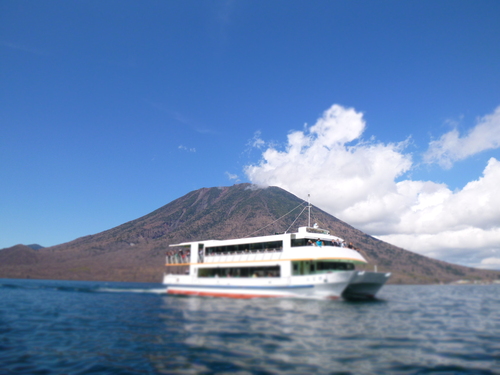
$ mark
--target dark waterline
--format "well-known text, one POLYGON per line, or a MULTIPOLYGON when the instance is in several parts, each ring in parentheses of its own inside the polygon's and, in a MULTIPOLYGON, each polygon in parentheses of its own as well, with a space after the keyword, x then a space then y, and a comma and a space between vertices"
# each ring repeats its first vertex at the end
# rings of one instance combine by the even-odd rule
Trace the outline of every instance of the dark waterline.
POLYGON ((241 300, 214 298, 166 296, 161 284, 111 283, 0 279, 0 374, 209 374, 213 373, 270 374, 500 374, 500 285, 478 286, 385 286, 374 302, 356 302, 286 299, 263 299, 241 300))

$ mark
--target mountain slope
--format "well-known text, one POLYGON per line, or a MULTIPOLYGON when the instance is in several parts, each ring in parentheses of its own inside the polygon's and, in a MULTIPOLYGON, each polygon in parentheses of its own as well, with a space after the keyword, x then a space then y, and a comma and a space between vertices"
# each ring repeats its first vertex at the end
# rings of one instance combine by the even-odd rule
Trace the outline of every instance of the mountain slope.
MULTIPOLYGON (((83 237, 67 243, 34 251, 24 249, 18 253, 10 249, 0 251, 0 277, 125 281, 159 282, 163 274, 164 256, 169 244, 202 239, 222 239, 272 234, 276 232, 293 231, 299 226, 307 225, 307 214, 297 217, 307 204, 302 200, 280 188, 257 189, 248 184, 239 184, 231 187, 213 188, 204 188, 191 192, 147 215, 98 234, 83 237)), ((392 283, 429 283, 450 282, 462 279, 491 280, 499 278, 500 272, 480 270, 454 265, 421 256, 380 241, 354 228, 319 209, 313 207, 313 218, 316 223, 357 246, 370 263, 369 270, 376 264, 379 271, 393 272, 392 283)))

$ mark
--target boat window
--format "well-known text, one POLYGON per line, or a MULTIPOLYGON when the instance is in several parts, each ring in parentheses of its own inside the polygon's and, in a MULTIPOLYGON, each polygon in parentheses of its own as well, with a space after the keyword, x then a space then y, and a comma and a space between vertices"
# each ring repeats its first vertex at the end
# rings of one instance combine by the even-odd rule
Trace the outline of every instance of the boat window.
POLYGON ((291 242, 291 246, 294 247, 303 246, 312 245, 312 241, 309 245, 308 242, 310 240, 306 239, 292 239, 291 242))
POLYGON ((205 256, 227 255, 262 252, 281 252, 283 247, 283 241, 272 241, 270 242, 254 243, 234 245, 220 246, 207 247, 205 256))
POLYGON ((316 263, 318 272, 319 271, 323 271, 340 270, 353 270, 354 268, 354 264, 345 262, 333 262, 319 261, 317 262, 316 263))
POLYGON ((260 277, 280 277, 280 266, 260 266, 258 267, 228 267, 206 268, 202 268, 198 269, 198 277, 239 277, 243 278, 260 277))
POLYGON ((299 275, 304 275, 324 273, 334 271, 345 271, 354 270, 354 264, 346 262, 319 261, 318 261, 292 261, 292 273, 294 276, 299 275))
POLYGON ((330 232, 328 230, 317 228, 312 227, 308 227, 307 226, 306 231, 310 233, 327 234, 327 236, 330 232))

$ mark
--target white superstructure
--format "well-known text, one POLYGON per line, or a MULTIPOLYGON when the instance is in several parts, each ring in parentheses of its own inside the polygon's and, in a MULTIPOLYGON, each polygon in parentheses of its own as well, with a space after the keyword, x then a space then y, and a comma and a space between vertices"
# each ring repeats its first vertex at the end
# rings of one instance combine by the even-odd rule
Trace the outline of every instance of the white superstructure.
POLYGON ((367 263, 363 256, 353 248, 346 246, 343 240, 330 234, 327 230, 310 227, 300 227, 297 233, 290 233, 226 240, 212 240, 188 242, 172 245, 173 249, 167 253, 166 273, 163 280, 169 294, 233 297, 234 298, 275 297, 352 298, 373 298, 390 276, 390 273, 367 272, 355 270, 355 265, 367 263))

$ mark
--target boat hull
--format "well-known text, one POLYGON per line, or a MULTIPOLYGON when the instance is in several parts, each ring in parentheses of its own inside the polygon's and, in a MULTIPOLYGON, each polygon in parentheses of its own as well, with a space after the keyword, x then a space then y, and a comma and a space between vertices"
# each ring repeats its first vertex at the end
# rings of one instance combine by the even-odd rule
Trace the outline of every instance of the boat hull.
POLYGON ((342 293, 342 298, 348 300, 360 300, 373 299, 377 293, 387 281, 391 275, 390 273, 368 272, 362 271, 358 271, 356 275, 352 279, 349 284, 342 293))
POLYGON ((186 295, 220 297, 239 298, 275 298, 279 297, 300 298, 313 298, 336 299, 340 298, 342 293, 356 275, 357 271, 346 271, 327 274, 310 276, 298 276, 276 279, 270 278, 248 279, 247 280, 234 278, 214 278, 206 279, 187 276, 166 275, 164 279, 164 283, 167 287, 167 293, 175 295, 186 295))

